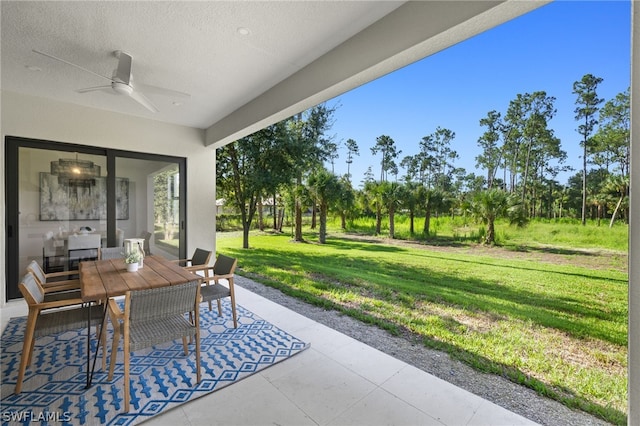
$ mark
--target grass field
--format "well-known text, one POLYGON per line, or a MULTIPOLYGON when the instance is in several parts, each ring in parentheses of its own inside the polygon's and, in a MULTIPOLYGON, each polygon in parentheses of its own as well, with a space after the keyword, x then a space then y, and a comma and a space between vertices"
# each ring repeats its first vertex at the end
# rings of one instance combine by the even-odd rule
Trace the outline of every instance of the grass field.
MULTIPOLYGON (((604 267, 577 266, 576 256, 598 256, 568 249, 576 245, 557 245, 556 257, 528 259, 526 234, 505 247, 486 248, 470 244, 431 246, 427 244, 386 244, 372 237, 355 239, 334 229, 325 245, 316 244, 317 236, 310 232, 304 235, 308 243, 293 243, 289 234, 251 233, 249 249, 241 249, 242 239, 237 233, 218 233, 217 251, 238 257, 241 274, 249 274, 259 281, 314 304, 337 310, 397 334, 407 332, 420 337, 426 346, 443 350, 480 370, 502 375, 570 406, 587 411, 615 424, 626 424, 627 360, 627 292, 626 253, 614 253, 604 267)), ((566 233, 572 234, 582 247, 593 247, 586 243, 591 237, 582 237, 568 227, 566 233)), ((540 223, 535 233, 551 233, 543 227, 558 225, 540 223)), ((548 237, 532 243, 528 246, 553 243, 548 237)), ((610 252, 621 245, 617 243, 605 248, 610 252)), ((587 257, 583 265, 597 264, 587 257)), ((559 237, 568 238, 564 231, 558 231, 559 237)))

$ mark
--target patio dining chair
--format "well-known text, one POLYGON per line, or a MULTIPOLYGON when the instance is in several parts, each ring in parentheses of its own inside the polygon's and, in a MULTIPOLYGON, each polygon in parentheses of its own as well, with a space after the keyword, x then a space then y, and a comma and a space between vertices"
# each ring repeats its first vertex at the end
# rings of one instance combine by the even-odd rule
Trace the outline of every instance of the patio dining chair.
POLYGON ((231 302, 233 320, 234 324, 234 328, 237 328, 237 317, 234 286, 234 275, 237 264, 237 259, 221 254, 219 254, 213 267, 207 267, 194 270, 194 271, 203 275, 202 279, 206 284, 201 287, 201 302, 208 302, 210 312, 212 309, 212 301, 216 299, 218 307, 218 316, 222 316, 221 298, 229 297, 231 302), (227 280, 227 286, 220 283, 220 280, 227 280))
POLYGON ((49 273, 45 273, 37 261, 33 260, 28 265, 26 269, 31 273, 45 292, 45 301, 52 298, 54 293, 63 292, 72 292, 76 294, 65 294, 65 297, 70 298, 80 298, 80 283, 78 279, 67 279, 72 275, 77 275, 79 271, 65 271, 49 273))
MULTIPOLYGON (((54 293, 61 296, 60 293, 48 291, 42 287, 31 272, 27 272, 23 277, 19 285, 19 289, 28 305, 28 314, 18 375, 14 394, 20 394, 27 366, 31 364, 36 338, 44 336, 82 328, 87 326, 88 312, 88 307, 82 305, 82 300, 78 297, 62 297, 46 300, 47 293, 54 293)), ((92 309, 91 325, 95 325, 97 330, 103 318, 101 309, 92 309)), ((105 361, 103 350, 103 366, 105 361)), ((104 334, 98 338, 104 339, 104 334)))
POLYGON ((130 353, 141 349, 182 338, 184 353, 188 356, 188 347, 187 338, 195 337, 195 349, 197 384, 201 381, 200 362, 200 341, 199 318, 197 310, 200 299, 200 282, 196 280, 183 284, 143 290, 129 291, 125 294, 124 313, 114 300, 110 298, 108 308, 111 321, 114 327, 113 343, 108 376, 108 380, 112 380, 114 371, 117 351, 121 334, 123 338, 124 366, 124 411, 128 413, 130 406, 130 353), (185 314, 196 310, 193 323, 186 319, 185 314))
POLYGON ((212 255, 212 251, 205 250, 200 248, 196 248, 191 258, 185 259, 178 259, 172 261, 178 263, 186 269, 193 271, 199 270, 201 266, 205 266, 209 264, 212 255))

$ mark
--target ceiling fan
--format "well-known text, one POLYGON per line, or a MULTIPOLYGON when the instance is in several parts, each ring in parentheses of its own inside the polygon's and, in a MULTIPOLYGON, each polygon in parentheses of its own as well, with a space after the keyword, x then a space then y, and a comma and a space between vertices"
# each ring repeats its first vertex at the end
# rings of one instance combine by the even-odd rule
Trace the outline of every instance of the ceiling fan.
POLYGON ((164 88, 136 83, 134 84, 132 72, 132 57, 128 54, 119 50, 113 52, 114 56, 118 59, 118 64, 111 77, 104 76, 73 63, 67 61, 44 52, 33 49, 33 52, 61 62, 97 76, 110 81, 110 85, 92 87, 76 90, 80 93, 85 93, 95 91, 105 91, 128 96, 150 111, 155 113, 159 111, 157 107, 143 94, 143 92, 154 93, 171 97, 184 99, 191 98, 189 94, 164 88))

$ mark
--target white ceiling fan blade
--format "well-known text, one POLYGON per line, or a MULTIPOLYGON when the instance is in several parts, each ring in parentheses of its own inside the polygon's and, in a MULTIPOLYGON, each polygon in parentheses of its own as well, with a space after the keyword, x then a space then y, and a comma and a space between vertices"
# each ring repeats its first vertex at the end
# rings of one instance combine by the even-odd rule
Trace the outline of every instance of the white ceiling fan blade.
POLYGON ((33 52, 58 61, 74 67, 86 72, 90 73, 96 76, 106 79, 110 81, 114 81, 110 78, 94 72, 85 68, 57 57, 51 55, 37 50, 36 49, 32 49, 33 52))
POLYGON ((130 97, 152 112, 156 113, 159 112, 158 108, 148 99, 141 93, 134 90, 130 95, 130 97))
POLYGON ((106 85, 108 86, 98 86, 80 89, 76 90, 76 92, 80 93, 84 93, 101 90, 105 90, 112 91, 112 86, 110 85, 106 85))
POLYGON ((131 79, 132 57, 124 52, 120 51, 116 51, 115 54, 119 60, 115 78, 121 80, 125 84, 130 85, 131 79))
POLYGON ((140 89, 146 93, 156 94, 170 97, 182 99, 186 100, 191 98, 191 95, 187 93, 173 90, 155 86, 143 84, 140 84, 136 82, 135 87, 138 89, 140 89))

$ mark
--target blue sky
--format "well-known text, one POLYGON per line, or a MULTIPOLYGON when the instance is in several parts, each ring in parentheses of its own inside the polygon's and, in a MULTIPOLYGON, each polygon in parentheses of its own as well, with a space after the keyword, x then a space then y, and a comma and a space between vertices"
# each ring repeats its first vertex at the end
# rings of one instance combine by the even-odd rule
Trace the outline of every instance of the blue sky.
POLYGON ((475 157, 481 153, 476 142, 485 130, 478 122, 494 109, 504 115, 509 103, 518 94, 546 91, 548 96, 555 97, 556 116, 549 123, 568 155, 567 163, 577 170, 557 177, 563 184, 580 169, 582 162, 574 110, 576 97, 573 93, 573 83, 588 73, 605 79, 598 87, 598 95, 607 101, 630 86, 630 19, 631 5, 629 1, 557 1, 477 36, 335 98, 326 104, 339 107, 334 116, 335 122, 330 132, 341 145, 334 167, 334 172, 340 175, 347 173, 345 141, 350 138, 358 143, 360 154, 351 165, 352 183, 359 188, 367 168, 371 166, 375 177, 380 176, 380 155, 373 156, 370 151, 379 135, 389 135, 401 152, 398 162, 407 155, 416 155, 421 138, 432 133, 438 126, 450 129, 457 134, 451 146, 460 156, 455 165, 477 174, 486 174, 475 169, 475 157))

